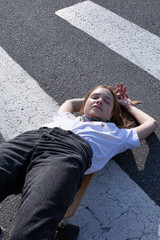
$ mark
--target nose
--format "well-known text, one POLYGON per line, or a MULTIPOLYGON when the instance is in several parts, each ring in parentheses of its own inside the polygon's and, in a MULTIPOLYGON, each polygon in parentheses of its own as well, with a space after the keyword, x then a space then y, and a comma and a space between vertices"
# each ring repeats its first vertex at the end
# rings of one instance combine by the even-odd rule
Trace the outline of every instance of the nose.
POLYGON ((100 103, 98 104, 102 105, 102 98, 100 98, 96 100, 96 103, 100 103))

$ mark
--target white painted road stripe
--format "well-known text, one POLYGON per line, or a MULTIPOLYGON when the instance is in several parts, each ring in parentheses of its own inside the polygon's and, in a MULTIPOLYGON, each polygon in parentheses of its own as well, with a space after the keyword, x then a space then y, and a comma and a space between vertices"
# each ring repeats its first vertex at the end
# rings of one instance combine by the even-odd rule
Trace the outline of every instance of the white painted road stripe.
POLYGON ((40 88, 36 81, 25 71, 23 70, 21 66, 16 63, 5 51, 5 50, 0 47, 0 131, 5 140, 13 137, 22 132, 39 127, 47 121, 52 121, 53 111, 57 111, 58 107, 58 104, 40 88))
POLYGON ((143 191, 136 183, 132 181, 130 177, 125 173, 120 168, 114 161, 110 161, 104 169, 94 175, 94 177, 80 206, 76 213, 70 221, 74 224, 80 226, 80 235, 77 239, 82 240, 90 239, 99 240, 123 240, 130 239, 139 240, 137 239, 146 240, 160 240, 160 233, 159 229, 160 223, 160 207, 155 205, 155 204, 143 191))
POLYGON ((138 66, 146 71, 155 77, 160 80, 160 38, 129 21, 106 9, 90 1, 85 1, 69 7, 56 11, 56 14, 60 17, 64 19, 74 26, 88 34, 114 51, 138 66))

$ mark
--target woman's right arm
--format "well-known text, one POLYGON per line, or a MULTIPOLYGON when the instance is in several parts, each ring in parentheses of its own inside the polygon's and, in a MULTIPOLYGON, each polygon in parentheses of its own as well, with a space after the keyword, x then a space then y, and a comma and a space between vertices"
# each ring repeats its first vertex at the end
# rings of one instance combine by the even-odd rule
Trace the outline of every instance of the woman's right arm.
POLYGON ((60 107, 58 111, 58 113, 70 112, 71 113, 78 112, 80 109, 83 102, 84 98, 77 98, 79 99, 74 99, 66 100, 60 107))

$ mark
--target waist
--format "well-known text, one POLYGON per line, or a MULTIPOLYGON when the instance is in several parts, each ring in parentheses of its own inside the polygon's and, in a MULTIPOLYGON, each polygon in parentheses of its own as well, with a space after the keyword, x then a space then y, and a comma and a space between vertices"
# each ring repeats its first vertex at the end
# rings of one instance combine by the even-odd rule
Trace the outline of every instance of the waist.
POLYGON ((54 137, 62 138, 64 143, 65 140, 66 144, 73 146, 72 147, 73 151, 76 151, 83 155, 83 157, 87 158, 88 162, 88 164, 87 168, 89 168, 91 166, 92 162, 91 159, 92 161, 93 152, 91 147, 89 143, 83 138, 77 134, 76 134, 69 130, 65 130, 58 127, 53 128, 43 127, 41 128, 45 130, 45 131, 54 137))

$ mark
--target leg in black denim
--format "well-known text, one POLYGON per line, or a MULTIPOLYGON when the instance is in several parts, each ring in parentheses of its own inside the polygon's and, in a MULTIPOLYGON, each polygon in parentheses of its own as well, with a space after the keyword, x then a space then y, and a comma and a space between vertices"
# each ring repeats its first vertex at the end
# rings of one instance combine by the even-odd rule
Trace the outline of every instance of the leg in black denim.
POLYGON ((26 173, 26 169, 29 163, 30 155, 35 144, 44 133, 44 129, 40 129, 38 130, 30 131, 22 134, 13 139, 8 141, 1 144, 0 145, 0 202, 2 201, 8 196, 12 194, 16 194, 22 191, 22 188, 24 184, 25 175, 26 173))
POLYGON ((39 142, 36 143, 30 157, 30 163, 28 164, 22 198, 21 204, 14 223, 11 234, 11 240, 16 240, 20 239, 27 240, 37 239, 40 240, 44 239, 53 240, 54 238, 55 230, 58 224, 63 218, 68 207, 72 202, 75 194, 79 187, 80 187, 83 175, 88 166, 88 162, 91 158, 92 152, 87 143, 79 137, 71 133, 56 128, 51 132, 44 135, 39 142))

